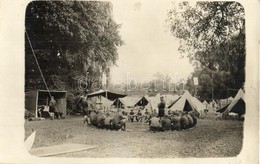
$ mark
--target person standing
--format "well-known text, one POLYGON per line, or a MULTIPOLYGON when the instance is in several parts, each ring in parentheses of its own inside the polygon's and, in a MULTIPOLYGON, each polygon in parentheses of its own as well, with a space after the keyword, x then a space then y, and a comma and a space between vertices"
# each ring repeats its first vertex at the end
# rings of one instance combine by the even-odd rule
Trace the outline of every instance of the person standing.
POLYGON ((161 120, 162 116, 163 118, 165 114, 165 102, 163 97, 160 97, 160 101, 161 101, 158 105, 159 112, 158 115, 161 120))
POLYGON ((52 97, 51 95, 51 99, 49 103, 49 112, 52 120, 53 118, 54 120, 54 115, 56 111, 55 107, 56 109, 56 102, 53 95, 52 97))
POLYGON ((83 97, 81 103, 83 115, 85 115, 89 116, 90 112, 89 114, 88 107, 88 102, 86 97, 83 97))

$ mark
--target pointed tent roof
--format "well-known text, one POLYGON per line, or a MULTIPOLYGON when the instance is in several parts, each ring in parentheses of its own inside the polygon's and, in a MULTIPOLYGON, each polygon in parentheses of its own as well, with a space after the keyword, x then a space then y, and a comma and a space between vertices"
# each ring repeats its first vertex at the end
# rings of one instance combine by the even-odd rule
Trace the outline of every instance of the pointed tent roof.
POLYGON ((239 89, 238 93, 236 95, 229 105, 228 106, 226 110, 223 112, 226 114, 230 112, 238 113, 241 114, 245 114, 245 106, 244 95, 244 91, 241 89, 239 89))
POLYGON ((116 98, 118 99, 114 100, 113 105, 117 105, 117 103, 121 103, 122 104, 126 107, 131 107, 136 106, 134 105, 138 102, 139 98, 137 97, 130 97, 129 96, 122 98, 116 98))
POLYGON ((146 96, 144 96, 140 98, 139 97, 139 101, 138 99, 137 102, 133 105, 136 106, 146 106, 149 102, 149 98, 146 94, 146 96))
POLYGON ((178 101, 169 108, 169 110, 183 110, 181 111, 185 110, 189 111, 193 110, 197 112, 198 112, 198 108, 200 111, 200 106, 198 102, 196 105, 192 102, 194 101, 191 95, 188 91, 185 91, 185 92, 178 101))
POLYGON ((117 98, 121 98, 126 96, 127 95, 117 93, 111 92, 107 90, 105 91, 101 89, 97 91, 89 94, 87 94, 87 97, 91 98, 89 97, 101 96, 106 97, 106 95, 108 99, 112 101, 116 99, 117 98))

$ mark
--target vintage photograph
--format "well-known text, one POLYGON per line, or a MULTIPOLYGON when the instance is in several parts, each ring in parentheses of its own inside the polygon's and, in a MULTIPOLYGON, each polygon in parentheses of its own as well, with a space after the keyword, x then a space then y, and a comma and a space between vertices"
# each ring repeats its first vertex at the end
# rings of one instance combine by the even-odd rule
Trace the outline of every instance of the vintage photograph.
POLYGON ((235 157, 239 155, 244 143, 244 124, 246 112, 245 85, 246 41, 246 30, 245 9, 240 3, 233 1, 200 1, 196 2, 178 1, 127 1, 33 1, 28 4, 25 11, 24 49, 25 53, 24 116, 24 126, 25 132, 24 143, 28 152, 35 157, 104 158, 208 158, 235 157))

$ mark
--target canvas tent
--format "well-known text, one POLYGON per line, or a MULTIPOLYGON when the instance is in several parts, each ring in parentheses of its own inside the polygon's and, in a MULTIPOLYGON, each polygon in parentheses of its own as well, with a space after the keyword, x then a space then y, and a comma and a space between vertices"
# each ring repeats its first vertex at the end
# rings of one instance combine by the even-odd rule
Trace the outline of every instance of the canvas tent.
MULTIPOLYGON (((56 112, 62 113, 62 116, 66 116, 67 98, 67 93, 66 91, 62 91, 50 90, 51 91, 45 90, 36 90, 32 91, 29 91, 25 93, 25 109, 31 113, 36 115, 34 116, 37 117, 38 117, 38 108, 41 106, 48 106, 50 98, 49 92, 50 93, 52 97, 53 95, 56 102, 56 112)), ((45 115, 46 117, 49 115, 45 115)))
POLYGON ((223 113, 224 114, 228 114, 230 112, 237 113, 239 117, 244 114, 245 114, 245 106, 244 95, 244 91, 241 89, 240 89, 234 98, 223 113))
POLYGON ((149 99, 148 96, 144 96, 140 98, 135 104, 135 106, 143 106, 143 107, 147 105, 149 103, 149 99))
POLYGON ((116 98, 118 99, 114 100, 113 104, 115 107, 124 108, 134 107, 137 102, 139 99, 140 98, 135 97, 131 97, 127 96, 122 98, 116 98))
POLYGON ((160 97, 158 96, 154 96, 156 97, 148 97, 149 104, 147 105, 150 105, 154 112, 158 113, 158 105, 160 102, 160 97))
POLYGON ((201 103, 196 97, 192 97, 192 101, 194 105, 196 110, 201 113, 204 112, 205 109, 207 109, 206 106, 201 103))
POLYGON ((171 108, 181 97, 181 96, 176 97, 178 95, 175 95, 175 97, 176 99, 170 104, 168 104, 167 108, 171 108))
POLYGON ((200 111, 202 107, 199 103, 195 101, 196 102, 192 102, 195 100, 188 91, 185 91, 185 92, 177 102, 172 105, 169 109, 169 110, 174 111, 178 110, 190 112, 188 111, 194 111, 198 113, 198 111, 200 111))
POLYGON ((100 109, 105 109, 103 108, 108 109, 110 109, 113 103, 114 102, 102 96, 98 96, 96 97, 92 97, 96 99, 96 100, 95 104, 100 106, 100 109))
POLYGON ((217 110, 216 112, 222 113, 226 110, 229 105, 228 103, 227 105, 217 110))
POLYGON ((164 102, 165 101, 167 107, 173 104, 176 100, 180 98, 180 96, 176 95, 166 94, 161 96, 165 97, 164 98, 164 102))
POLYGON ((101 89, 97 91, 89 94, 87 94, 88 99, 89 98, 97 96, 101 96, 105 97, 110 100, 113 101, 117 98, 122 98, 126 96, 127 95, 117 93, 111 92, 107 90, 105 90, 105 91, 101 89))

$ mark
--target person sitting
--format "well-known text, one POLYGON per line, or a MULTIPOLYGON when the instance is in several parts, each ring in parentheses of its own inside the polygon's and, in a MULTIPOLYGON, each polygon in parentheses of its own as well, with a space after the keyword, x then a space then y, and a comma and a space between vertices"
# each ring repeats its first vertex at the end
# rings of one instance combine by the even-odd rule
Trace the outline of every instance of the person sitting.
POLYGON ((128 116, 128 120, 129 122, 133 122, 134 120, 135 114, 132 108, 128 116))
POLYGON ((89 119, 90 117, 90 122, 93 126, 97 126, 97 116, 98 112, 94 110, 90 113, 89 119))
POLYGON ((163 131, 163 130, 160 119, 159 120, 158 116, 154 115, 153 114, 149 122, 149 130, 152 131, 163 131))
POLYGON ((112 122, 113 128, 114 130, 118 130, 122 129, 120 130, 125 130, 126 128, 126 120, 122 113, 123 112, 121 112, 118 110, 113 117, 112 122))
POLYGON ((147 109, 146 108, 143 116, 144 123, 149 122, 149 121, 151 117, 151 113, 147 111, 149 110, 147 109))
POLYGON ((139 109, 137 114, 136 115, 136 121, 138 122, 142 122, 142 114, 140 109, 139 109))
POLYGON ((181 117, 180 122, 181 129, 188 129, 189 128, 189 124, 190 124, 188 119, 185 113, 183 113, 181 117))
POLYGON ((110 113, 107 113, 104 121, 104 127, 109 130, 112 130, 113 128, 112 120, 113 118, 110 113))
POLYGON ((171 120, 166 114, 162 119, 161 121, 163 130, 171 130, 171 120))
POLYGON ((106 117, 104 113, 100 111, 98 115, 97 116, 97 127, 102 129, 103 127, 104 129, 104 125, 105 117, 106 117))
POLYGON ((175 130, 179 131, 181 128, 180 122, 181 118, 181 116, 179 116, 179 114, 175 112, 175 114, 174 112, 171 118, 171 130, 175 130))

